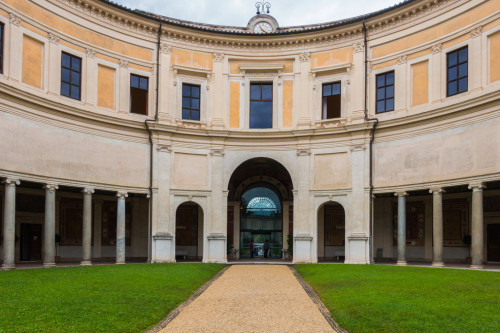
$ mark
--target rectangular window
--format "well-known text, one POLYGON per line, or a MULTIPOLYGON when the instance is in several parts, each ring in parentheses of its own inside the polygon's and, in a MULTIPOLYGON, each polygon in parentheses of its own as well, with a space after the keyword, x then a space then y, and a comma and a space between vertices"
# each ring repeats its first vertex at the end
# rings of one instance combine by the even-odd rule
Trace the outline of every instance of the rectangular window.
POLYGON ((137 114, 147 115, 148 105, 148 78, 132 74, 131 74, 130 81, 130 112, 137 114))
POLYGON ((250 87, 250 128, 254 129, 258 129, 273 128, 273 87, 272 83, 253 83, 250 87))
POLYGON ((200 85, 183 84, 182 89, 182 119, 187 120, 191 120, 200 121, 200 85))
POLYGON ((74 99, 81 100, 81 58, 62 52, 61 63, 61 95, 69 97, 74 99))
POLYGON ((447 54, 447 96, 452 96, 464 92, 468 90, 468 48, 467 46, 447 54))
POLYGON ((376 113, 380 113, 394 110, 394 71, 390 71, 392 72, 383 73, 376 76, 376 113))
POLYGON ((341 117, 341 84, 342 83, 338 82, 333 83, 323 84, 322 95, 322 120, 328 119, 339 118, 341 117))
POLYGON ((3 73, 3 58, 4 44, 4 24, 2 23, 0 23, 0 73, 3 73))

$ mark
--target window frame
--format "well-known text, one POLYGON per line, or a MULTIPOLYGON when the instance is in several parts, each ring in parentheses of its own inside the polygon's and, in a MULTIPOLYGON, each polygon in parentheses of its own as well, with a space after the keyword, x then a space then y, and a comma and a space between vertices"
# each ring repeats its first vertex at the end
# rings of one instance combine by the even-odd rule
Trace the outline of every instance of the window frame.
POLYGON ((468 49, 469 45, 466 45, 453 50, 446 53, 446 97, 450 97, 458 95, 469 91, 469 54, 468 49), (467 65, 467 72, 466 76, 462 77, 459 76, 459 66, 466 63, 467 65), (457 75, 456 79, 450 81, 449 76, 449 70, 453 67, 457 67, 457 75), (459 52, 467 48, 467 60, 464 62, 460 62, 459 57, 459 52), (459 81, 465 78, 467 79, 467 89, 463 91, 459 91, 459 81), (456 65, 450 66, 449 61, 450 55, 455 54, 455 52, 457 57, 457 61, 456 65), (456 82, 456 91, 453 95, 449 93, 450 82, 456 82))
POLYGON ((130 99, 129 102, 129 112, 130 114, 147 116, 149 112, 149 88, 150 86, 149 81, 149 77, 146 76, 133 73, 130 73, 129 90, 130 99), (133 96, 132 89, 136 89, 144 91, 146 91, 146 99, 145 97, 146 103, 144 113, 134 112, 132 110, 133 103, 132 102, 133 96), (132 84, 132 78, 133 76, 138 77, 139 81, 139 87, 133 87, 132 84), (147 88, 145 89, 140 88, 140 79, 146 79, 147 81, 147 88))
POLYGON ((324 82, 321 84, 321 119, 322 121, 327 120, 331 120, 338 119, 342 118, 342 82, 343 81, 339 80, 338 81, 334 81, 324 82), (325 98, 329 97, 330 96, 336 96, 332 94, 328 96, 324 96, 324 87, 329 85, 333 87, 333 86, 337 84, 340 86, 340 90, 339 94, 335 94, 339 96, 339 117, 327 118, 327 110, 325 110, 325 98))
POLYGON ((181 118, 184 122, 184 120, 191 121, 201 121, 201 102, 202 98, 201 94, 202 90, 201 84, 195 84, 186 82, 182 82, 181 89, 181 118), (192 88, 195 87, 199 89, 198 97, 193 97, 192 94, 192 88), (198 109, 191 108, 192 104, 192 100, 197 98, 198 102, 198 109), (184 88, 185 86, 190 87, 190 96, 184 96, 184 88), (190 106, 189 108, 185 108, 184 105, 184 98, 189 98, 190 102, 190 106), (193 110, 198 112, 198 119, 193 119, 192 114, 193 110), (186 109, 189 110, 189 118, 184 118, 184 110, 186 109))
POLYGON ((274 97, 275 92, 274 81, 250 81, 249 84, 249 89, 248 100, 249 104, 248 109, 248 129, 262 130, 273 129, 275 125, 274 119, 275 115, 275 104, 274 106, 275 99, 275 95, 274 97), (256 127, 252 127, 252 102, 269 102, 271 105, 271 127, 260 128, 256 127), (251 93, 253 85, 260 85, 261 89, 261 99, 257 100, 252 100, 252 93, 251 93), (271 100, 262 100, 262 86, 264 85, 271 86, 271 100))
POLYGON ((4 72, 4 53, 5 35, 5 26, 3 22, 0 22, 0 65, 0 74, 3 74, 4 72))
POLYGON ((375 75, 375 112, 376 114, 380 114, 393 111, 395 110, 395 95, 396 91, 395 88, 396 74, 394 69, 392 70, 386 71, 375 75), (387 98, 387 88, 392 86, 393 90, 393 94, 392 99, 393 101, 392 109, 388 110, 387 109, 387 100, 391 98, 391 97, 387 98), (378 95, 378 89, 381 89, 379 88, 384 88, 384 98, 379 100, 378 95), (387 75, 392 73, 393 77, 393 83, 390 85, 387 84, 387 75), (378 86, 378 78, 382 76, 385 76, 384 81, 384 85, 382 86, 378 86), (385 106, 383 111, 379 111, 378 104, 379 101, 384 101, 384 106, 385 106))
POLYGON ((60 82, 60 95, 75 100, 82 101, 82 80, 83 64, 83 60, 81 57, 77 56, 65 51, 61 51, 61 64, 60 71, 61 69, 60 82), (78 72, 79 76, 79 80, 78 85, 72 83, 71 78, 72 72, 77 72, 72 69, 73 58, 80 59, 80 71, 78 72), (70 70, 70 76, 69 81, 63 81, 62 74, 64 69, 70 70), (66 55, 70 57, 70 68, 63 66, 63 55, 66 55), (78 86, 79 90, 79 94, 77 98, 71 96, 72 86, 78 86), (64 83, 69 84, 69 95, 64 95, 62 89, 64 83))

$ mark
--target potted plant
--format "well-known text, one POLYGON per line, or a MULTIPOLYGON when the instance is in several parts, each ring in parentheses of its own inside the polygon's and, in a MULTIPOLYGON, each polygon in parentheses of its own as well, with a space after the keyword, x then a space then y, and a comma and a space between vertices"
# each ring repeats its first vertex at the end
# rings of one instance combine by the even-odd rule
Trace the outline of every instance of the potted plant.
POLYGON ((463 243, 466 245, 467 245, 469 252, 468 256, 466 257, 466 261, 469 265, 470 264, 472 263, 472 259, 470 255, 470 247, 472 239, 471 240, 471 235, 464 235, 463 239, 463 243))
POLYGON ((56 251, 55 262, 58 263, 60 262, 60 256, 58 254, 59 244, 61 240, 61 238, 59 234, 55 234, 56 251))
POLYGON ((287 237, 288 250, 287 251, 288 254, 290 259, 293 259, 293 236, 289 234, 287 237))

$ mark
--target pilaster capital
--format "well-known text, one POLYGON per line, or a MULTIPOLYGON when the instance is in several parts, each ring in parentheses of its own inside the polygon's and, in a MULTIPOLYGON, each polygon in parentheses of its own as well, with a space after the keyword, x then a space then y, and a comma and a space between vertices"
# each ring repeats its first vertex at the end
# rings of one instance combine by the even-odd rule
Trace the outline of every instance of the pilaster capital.
POLYGON ((307 62, 311 59, 310 58, 311 53, 309 52, 304 52, 300 54, 299 57, 300 62, 307 62))
POLYGON ((59 188, 57 184, 51 183, 47 184, 43 187, 46 191, 55 191, 59 188))
POLYGON ((214 61, 217 62, 223 62, 224 60, 224 54, 222 53, 214 53, 214 61))
POLYGON ((434 194, 435 193, 439 194, 446 193, 446 192, 442 187, 438 186, 432 186, 434 187, 430 187, 429 192, 430 193, 434 194))
POLYGON ((482 182, 471 182, 468 186, 468 188, 473 190, 474 191, 481 191, 486 188, 486 185, 482 182))
POLYGON ((164 54, 171 54, 171 46, 166 44, 161 44, 160 47, 160 52, 164 54))
POLYGON ((354 53, 356 53, 363 52, 364 50, 364 42, 362 41, 360 41, 353 44, 354 53))
POLYGON ((90 187, 85 187, 82 191, 83 194, 93 194, 95 192, 94 188, 90 187))
POLYGON ((394 194, 394 196, 400 197, 404 197, 408 196, 408 193, 405 191, 396 191, 394 194))
POLYGON ((117 191, 116 196, 119 199, 124 199, 128 197, 128 193, 125 191, 117 191))
POLYGON ((223 149, 212 149, 210 152, 210 154, 213 156, 217 156, 222 157, 226 154, 225 153, 223 149))
POLYGON ((297 149, 297 156, 309 156, 311 153, 310 149, 297 149))
POLYGON ((438 43, 440 44, 436 44, 432 46, 432 52, 433 54, 437 54, 441 52, 442 50, 442 44, 438 43))
POLYGON ((92 49, 86 48, 85 51, 86 49, 86 54, 88 58, 94 59, 96 55, 96 51, 92 49))
POLYGON ((18 17, 14 14, 13 13, 9 13, 9 19, 10 23, 16 26, 20 26, 20 21, 19 17, 18 17))
POLYGON ((482 33, 482 27, 480 27, 482 26, 478 27, 472 30, 471 33, 472 38, 480 37, 482 33))
POLYGON ((11 178, 7 178, 1 183, 3 183, 8 186, 13 186, 20 185, 20 180, 18 178, 14 178, 10 177, 11 178))
POLYGON ((56 44, 58 44, 60 39, 56 34, 49 32, 48 35, 49 42, 56 44))
POLYGON ((119 59, 119 67, 127 69, 129 66, 129 64, 127 60, 119 59))
POLYGON ((406 64, 407 62, 407 55, 404 55, 397 58, 397 63, 400 65, 406 64))

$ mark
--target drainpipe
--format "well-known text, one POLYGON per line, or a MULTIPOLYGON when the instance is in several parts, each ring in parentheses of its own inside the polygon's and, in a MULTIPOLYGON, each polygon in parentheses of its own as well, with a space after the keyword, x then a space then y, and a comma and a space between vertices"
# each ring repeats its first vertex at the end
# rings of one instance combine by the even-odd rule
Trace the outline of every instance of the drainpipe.
POLYGON ((148 258, 147 262, 151 264, 152 258, 152 224, 153 202, 153 194, 152 190, 153 184, 153 148, 152 133, 149 127, 149 122, 154 123, 158 121, 159 103, 159 67, 160 47, 161 37, 162 23, 161 21, 158 30, 157 48, 156 61, 156 69, 155 110, 155 114, 154 119, 147 119, 143 122, 148 133, 148 137, 150 146, 150 154, 149 183, 149 187, 148 191, 149 197, 149 204, 148 227, 148 258))
POLYGON ((369 210, 370 226, 369 249, 369 254, 370 264, 373 264, 373 241, 374 221, 373 210, 374 212, 373 185, 373 144, 375 132, 379 119, 377 118, 369 118, 368 115, 367 105, 368 103, 368 95, 367 91, 368 87, 368 74, 367 70, 368 62, 367 35, 367 31, 365 21, 363 18, 364 47, 365 57, 364 68, 365 78, 365 88, 364 92, 365 96, 364 105, 364 117, 366 122, 374 122, 371 129, 369 145, 369 210))

